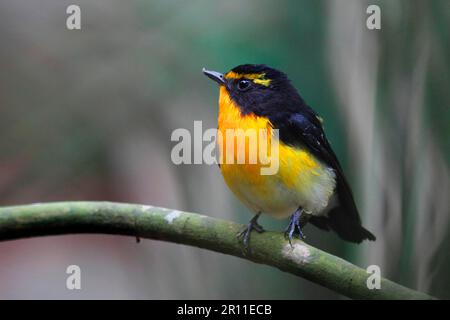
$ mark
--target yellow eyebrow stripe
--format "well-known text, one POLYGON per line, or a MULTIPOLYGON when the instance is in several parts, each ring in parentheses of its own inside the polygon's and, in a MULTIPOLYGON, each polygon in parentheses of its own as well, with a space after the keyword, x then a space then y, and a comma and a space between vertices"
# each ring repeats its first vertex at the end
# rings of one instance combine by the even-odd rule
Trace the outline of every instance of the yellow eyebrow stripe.
POLYGON ((253 82, 267 87, 270 85, 271 80, 269 79, 254 79, 253 82))
POLYGON ((257 73, 245 74, 241 74, 231 71, 225 75, 226 80, 227 79, 239 79, 244 78, 252 80, 256 79, 260 79, 264 78, 265 74, 266 73, 257 73))
POLYGON ((229 71, 225 76, 226 79, 239 79, 243 78, 251 80, 255 83, 258 84, 265 86, 269 86, 271 81, 270 79, 265 79, 265 73, 259 73, 243 74, 239 74, 232 71, 229 71))

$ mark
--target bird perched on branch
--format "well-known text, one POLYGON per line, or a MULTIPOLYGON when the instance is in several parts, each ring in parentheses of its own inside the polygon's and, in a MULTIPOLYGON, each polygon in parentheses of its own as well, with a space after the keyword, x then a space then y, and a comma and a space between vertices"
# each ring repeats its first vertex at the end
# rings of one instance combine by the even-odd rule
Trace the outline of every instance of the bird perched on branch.
MULTIPOLYGON (((226 130, 267 130, 268 134, 260 136, 256 143, 258 148, 273 140, 274 132, 278 133, 278 170, 273 174, 263 175, 259 169, 264 165, 260 162, 252 163, 221 162, 220 168, 226 184, 241 201, 254 212, 254 216, 246 227, 239 235, 247 249, 251 231, 263 232, 263 228, 256 221, 262 212, 277 218, 291 218, 285 233, 290 243, 294 235, 303 238, 302 228, 308 222, 323 230, 332 230, 345 240, 356 243, 366 240, 375 240, 375 236, 362 226, 352 193, 338 160, 325 135, 322 124, 322 120, 304 101, 284 73, 268 66, 256 64, 246 64, 238 66, 224 74, 203 69, 204 74, 220 85, 218 131, 222 138, 218 140, 219 152, 237 151, 235 143, 228 147, 226 130)), ((247 159, 252 146, 245 145, 244 150, 247 159)), ((247 136, 246 143, 251 143, 247 136)))

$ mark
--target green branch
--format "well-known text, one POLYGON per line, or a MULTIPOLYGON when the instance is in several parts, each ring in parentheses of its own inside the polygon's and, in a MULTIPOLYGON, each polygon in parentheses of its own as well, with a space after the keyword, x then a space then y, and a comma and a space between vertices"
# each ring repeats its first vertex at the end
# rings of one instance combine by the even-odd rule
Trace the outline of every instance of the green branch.
POLYGON ((29 237, 81 233, 99 233, 125 235, 173 242, 202 248, 243 258, 258 263, 269 265, 309 280, 351 298, 364 299, 433 299, 429 295, 409 289, 386 279, 381 279, 381 289, 368 290, 366 283, 369 274, 364 270, 344 260, 315 248, 299 240, 294 241, 292 248, 281 233, 270 232, 252 233, 251 244, 251 253, 245 254, 235 235, 242 225, 197 214, 143 205, 111 203, 107 202, 59 202, 6 207, 0 207, 0 240, 10 240, 29 237))

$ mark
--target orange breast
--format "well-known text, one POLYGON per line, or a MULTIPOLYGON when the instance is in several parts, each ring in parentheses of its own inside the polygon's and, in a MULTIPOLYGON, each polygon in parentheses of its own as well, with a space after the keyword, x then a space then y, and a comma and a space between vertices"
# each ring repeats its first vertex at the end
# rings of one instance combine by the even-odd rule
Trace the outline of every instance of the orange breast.
POLYGON ((259 156, 259 150, 265 143, 265 149, 270 156, 270 146, 272 130, 272 126, 269 120, 252 114, 242 116, 240 110, 231 99, 224 87, 221 87, 219 102, 218 130, 222 139, 218 139, 218 145, 221 158, 221 168, 224 175, 235 173, 236 174, 245 174, 246 178, 255 183, 261 180, 260 170, 263 165, 259 156))

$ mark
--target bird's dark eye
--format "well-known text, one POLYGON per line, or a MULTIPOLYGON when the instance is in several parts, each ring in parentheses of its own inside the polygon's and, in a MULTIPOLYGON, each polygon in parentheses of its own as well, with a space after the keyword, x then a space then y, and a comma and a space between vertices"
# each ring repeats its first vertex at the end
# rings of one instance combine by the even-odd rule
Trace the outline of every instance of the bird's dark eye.
POLYGON ((244 91, 248 89, 250 87, 251 83, 251 81, 244 79, 238 81, 237 87, 240 91, 244 91))

